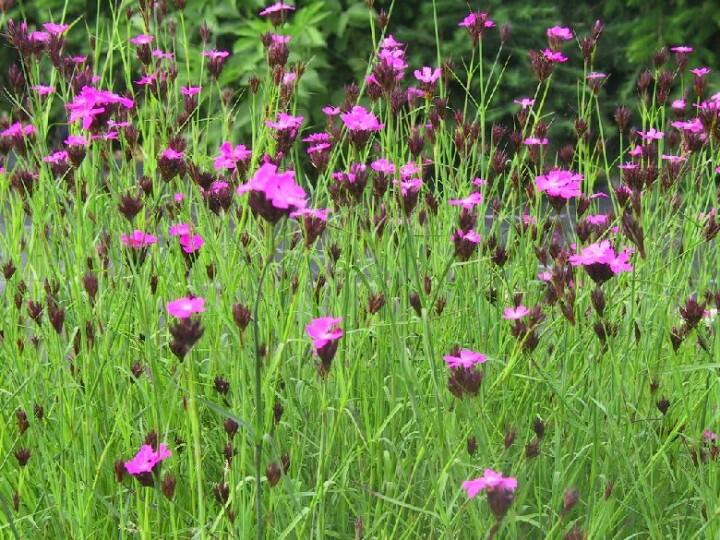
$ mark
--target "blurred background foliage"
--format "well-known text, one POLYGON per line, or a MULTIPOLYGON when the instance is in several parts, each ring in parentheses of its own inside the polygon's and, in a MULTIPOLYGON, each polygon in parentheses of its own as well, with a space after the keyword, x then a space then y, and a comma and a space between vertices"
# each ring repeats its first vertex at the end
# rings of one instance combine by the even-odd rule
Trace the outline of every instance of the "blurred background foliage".
MULTIPOLYGON (((597 18, 604 22, 605 29, 596 58, 595 69, 609 74, 604 99, 608 114, 618 104, 626 102, 634 92, 636 77, 649 64, 653 54, 664 45, 687 44, 696 47, 689 66, 716 66, 720 47, 720 11, 717 0, 672 0, 658 1, 636 0, 486 0, 480 3, 457 0, 298 0, 285 0, 298 8, 282 32, 292 35, 290 62, 303 62, 306 66, 298 92, 304 113, 319 122, 321 106, 341 101, 345 84, 362 81, 372 49, 370 16, 384 10, 392 14, 387 32, 407 43, 411 69, 437 63, 435 36, 435 13, 438 23, 442 58, 451 60, 458 70, 469 60, 471 45, 465 31, 456 25, 469 10, 487 10, 498 25, 509 23, 512 27, 512 35, 505 52, 510 54, 508 69, 491 113, 496 117, 503 116, 513 109, 512 99, 532 93, 537 83, 529 68, 527 50, 545 47, 545 28, 557 24, 570 25, 579 37, 586 35, 597 18)), ((242 90, 252 75, 261 74, 265 68, 261 34, 272 30, 270 23, 256 15, 270 0, 187 0, 181 22, 176 6, 177 0, 159 0, 157 12, 164 32, 174 23, 179 30, 182 21, 193 46, 190 54, 199 54, 201 47, 198 30, 203 21, 212 30, 212 43, 233 53, 220 78, 220 85, 242 90)), ((69 35, 69 51, 88 51, 88 35, 109 25, 113 13, 126 13, 137 6, 137 1, 91 0, 16 0, 5 16, 36 23, 51 20, 79 21, 69 35), (95 26, 95 15, 101 18, 95 26)), ((582 61, 578 46, 566 45, 571 61, 555 76, 549 106, 571 118, 576 82, 581 75, 582 61)), ((485 54, 491 62, 499 45, 498 33, 495 29, 486 40, 485 54)), ((0 50, 0 65, 4 76, 14 54, 7 45, 0 50)), ((144 31, 141 17, 134 15, 130 19, 134 32, 144 31)), ((158 41, 168 49, 173 38, 170 31, 158 41)), ((177 48, 179 62, 184 62, 181 51, 177 48)))

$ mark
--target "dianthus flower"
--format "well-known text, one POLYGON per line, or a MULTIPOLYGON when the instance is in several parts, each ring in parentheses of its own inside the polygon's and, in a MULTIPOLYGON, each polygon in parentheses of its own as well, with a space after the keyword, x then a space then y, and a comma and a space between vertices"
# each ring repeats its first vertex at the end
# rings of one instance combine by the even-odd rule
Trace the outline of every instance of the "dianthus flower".
POLYGON ((333 359, 337 350, 339 340, 343 335, 343 331, 340 326, 342 323, 342 318, 330 317, 322 317, 312 320, 306 327, 306 331, 312 342, 314 352, 319 356, 320 362, 317 367, 321 376, 325 376, 329 371, 333 359))
POLYGON ((574 266, 583 266, 587 273, 596 284, 601 285, 615 275, 624 272, 632 271, 633 267, 628 263, 631 251, 627 249, 617 254, 609 240, 603 240, 590 245, 582 249, 579 254, 571 255, 569 259, 570 264, 574 266))

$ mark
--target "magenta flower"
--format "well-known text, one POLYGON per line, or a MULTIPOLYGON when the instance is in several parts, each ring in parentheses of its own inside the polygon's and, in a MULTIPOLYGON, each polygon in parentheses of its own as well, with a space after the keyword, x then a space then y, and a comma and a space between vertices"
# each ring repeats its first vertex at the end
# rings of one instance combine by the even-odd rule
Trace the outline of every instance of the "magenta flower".
POLYGON ((219 60, 226 59, 230 55, 229 51, 212 49, 213 50, 206 50, 202 52, 202 56, 203 56, 212 60, 219 60))
POLYGON ((496 26, 495 22, 489 18, 488 12, 473 12, 464 17, 464 19, 457 25, 460 27, 465 28, 475 44, 482 38, 485 31, 496 26))
POLYGON ((295 6, 285 4, 282 0, 267 7, 260 11, 259 15, 263 17, 268 17, 274 26, 279 26, 288 14, 296 9, 295 6))
POLYGON ((252 153, 251 151, 241 144, 234 146, 228 141, 224 141, 219 149, 219 155, 215 158, 213 166, 217 170, 230 170, 239 169, 241 173, 244 173, 252 153))
POLYGON ((28 36, 30 41, 37 44, 44 44, 49 43, 50 39, 50 33, 41 31, 34 31, 30 32, 28 36))
POLYGON ((250 180, 237 188, 237 194, 243 194, 250 191, 250 198, 249 203, 253 211, 271 223, 276 223, 282 216, 288 216, 293 212, 303 209, 307 206, 306 193, 295 181, 295 171, 278 172, 276 164, 264 163, 250 180))
POLYGON ((475 230, 471 229, 468 230, 458 229, 452 236, 455 249, 455 255, 462 261, 467 261, 473 254, 477 246, 481 241, 481 237, 475 230))
POLYGON ((523 109, 527 109, 533 106, 535 102, 535 100, 530 98, 524 97, 522 98, 516 99, 515 98, 514 103, 519 105, 523 109))
POLYGON ((35 85, 31 87, 33 91, 37 92, 39 96, 46 96, 51 94, 55 92, 55 88, 51 86, 39 85, 35 85))
POLYGON ((139 230, 135 230, 129 234, 122 234, 120 239, 123 246, 134 249, 142 249, 157 243, 157 237, 151 234, 139 230))
POLYGON ((647 131, 638 131, 638 135, 647 141, 660 140, 664 138, 664 133, 655 129, 656 128, 652 128, 647 131))
POLYGON ((414 70, 414 76, 418 81, 427 85, 435 85, 439 79, 442 73, 441 68, 433 68, 425 66, 420 70, 414 70))
POLYGON ((483 203, 483 195, 477 192, 473 192, 468 196, 462 199, 452 199, 448 200, 448 204, 454 206, 459 206, 466 210, 470 210, 479 205, 483 203))
POLYGON ((72 102, 64 105, 70 112, 69 122, 71 123, 82 119, 82 128, 87 130, 97 126, 96 124, 107 118, 113 111, 119 107, 130 109, 135 105, 132 99, 120 96, 109 91, 99 90, 89 86, 84 86, 79 94, 77 94, 72 102))
POLYGON ((365 144, 372 133, 379 131, 384 127, 373 113, 368 111, 363 106, 354 106, 349 113, 341 113, 340 117, 349 133, 349 136, 353 143, 359 146, 365 144))
POLYGON ((686 103, 685 99, 675 99, 677 100, 673 100, 671 104, 671 108, 676 111, 680 111, 685 109, 686 107, 686 103))
POLYGON ((590 277, 599 285, 601 285, 615 275, 620 273, 632 271, 633 267, 628 263, 631 251, 627 249, 618 254, 607 239, 602 241, 590 245, 582 249, 579 254, 571 255, 568 261, 574 266, 583 266, 590 277))
POLYGON ((342 318, 328 317, 321 317, 313 320, 306 327, 306 332, 311 339, 316 352, 331 343, 340 339, 343 335, 343 330, 339 327, 342 322, 342 318))
POLYGON ((136 46, 148 45, 154 41, 154 36, 145 34, 140 34, 128 40, 130 43, 136 46))
POLYGON ((549 144, 549 140, 546 138, 542 138, 531 136, 525 139, 522 143, 528 146, 545 146, 549 144))
POLYGON ((343 335, 343 331, 340 327, 343 318, 327 317, 313 319, 306 327, 306 331, 312 342, 314 351, 321 360, 317 367, 319 374, 323 377, 327 375, 330 369, 332 361, 337 351, 338 343, 340 339, 343 335))
POLYGON ((331 106, 326 106, 322 108, 322 112, 327 116, 331 117, 336 116, 338 116, 341 112, 340 108, 331 106))
POLYGON ((693 47, 687 46, 672 46, 670 50, 675 53, 684 54, 688 54, 693 52, 693 47))
POLYGON ((718 435, 714 432, 708 429, 707 429, 703 431, 703 438, 704 440, 709 442, 713 442, 718 440, 718 435))
POLYGON ((43 27, 49 34, 58 36, 64 33, 69 29, 69 25, 65 24, 61 24, 50 22, 46 23, 43 23, 43 27))
POLYGON ((509 307, 504 309, 502 318, 506 320, 518 320, 523 318, 530 314, 530 310, 524 305, 521 304, 517 306, 509 307))
POLYGON ((191 234, 192 228, 191 230, 191 225, 184 223, 173 225, 169 227, 169 236, 182 236, 191 234))
POLYGON ((186 319, 197 313, 201 313, 205 311, 205 300, 201 297, 184 297, 173 301, 167 302, 166 307, 167 311, 170 316, 180 319, 186 319))
POLYGON ((382 40, 380 44, 380 49, 392 49, 401 48, 405 45, 403 43, 396 40, 392 34, 382 40))
POLYGON ((557 26, 553 26, 546 30, 546 34, 549 39, 559 41, 567 41, 573 39, 573 33, 571 29, 566 27, 557 26))
POLYGON ((462 487, 466 492, 468 497, 472 499, 482 491, 504 491, 512 493, 517 489, 517 480, 513 477, 506 477, 499 473, 491 469, 485 469, 483 476, 475 479, 463 482, 462 487))
POLYGON ((172 456, 171 453, 165 444, 160 444, 156 452, 151 445, 145 444, 140 449, 136 455, 129 461, 125 462, 125 469, 128 474, 135 476, 147 473, 151 473, 158 463, 172 456))
POLYGON ((30 124, 24 125, 20 122, 16 122, 1 132, 0 131, 0 136, 4 137, 22 139, 34 135, 37 131, 35 127, 30 124))
POLYGON ((293 116, 282 112, 277 115, 277 120, 273 121, 268 120, 265 122, 266 126, 279 131, 298 131, 304 120, 304 116, 293 116))
POLYGON ((43 157, 43 162, 54 164, 64 163, 68 161, 69 156, 67 151, 58 151, 43 157))
POLYGON ((478 364, 484 363, 487 359, 485 355, 468 349, 462 349, 455 355, 447 355, 443 356, 443 360, 447 363, 448 367, 452 369, 459 368, 471 368, 478 364))
POLYGON ((200 235, 196 235, 186 234, 184 235, 180 235, 179 239, 179 243, 183 252, 189 255, 197 252, 204 244, 204 238, 200 235))
POLYGON ((200 86, 182 86, 181 89, 181 94, 184 96, 192 97, 197 95, 201 93, 202 87, 200 86))
POLYGON ((373 171, 389 176, 395 174, 395 165, 385 158, 381 158, 376 160, 371 163, 371 167, 373 171))
POLYGON ((695 68, 690 70, 691 73, 697 77, 703 78, 704 77, 708 75, 711 71, 711 69, 706 67, 702 67, 700 68, 695 68))
POLYGON ((551 63, 564 63, 568 61, 568 57, 563 54, 562 52, 558 51, 554 51, 550 49, 546 49, 541 52, 545 59, 551 63))
POLYGON ((565 204, 568 199, 580 197, 582 193, 580 189, 580 184, 584 177, 580 174, 565 170, 555 169, 544 175, 537 176, 535 179, 535 184, 538 191, 547 195, 554 208, 559 212, 565 204))
POLYGON ((593 215, 588 215, 585 219, 589 224, 599 226, 607 225, 609 221, 610 216, 606 214, 595 214, 593 215))

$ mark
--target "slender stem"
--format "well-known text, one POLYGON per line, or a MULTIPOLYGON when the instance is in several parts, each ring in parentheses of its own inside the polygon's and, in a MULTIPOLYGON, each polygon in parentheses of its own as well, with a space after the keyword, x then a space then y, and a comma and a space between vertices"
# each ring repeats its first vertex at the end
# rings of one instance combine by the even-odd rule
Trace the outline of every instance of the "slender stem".
POLYGON ((257 288, 253 309, 253 330, 255 353, 255 400, 256 404, 255 441, 255 470, 256 492, 255 502, 256 524, 256 539, 262 540, 263 536, 262 495, 261 475, 264 414, 262 395, 262 368, 263 360, 260 352, 258 311, 262 296, 263 286, 269 268, 275 258, 275 226, 273 225, 270 234, 270 245, 257 288))

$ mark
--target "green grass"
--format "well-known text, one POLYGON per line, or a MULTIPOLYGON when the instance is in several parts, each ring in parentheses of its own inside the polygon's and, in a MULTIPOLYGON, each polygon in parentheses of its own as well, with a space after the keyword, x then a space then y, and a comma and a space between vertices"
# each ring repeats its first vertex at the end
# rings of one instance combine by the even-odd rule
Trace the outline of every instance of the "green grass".
MULTIPOLYGON (((13 262, 17 269, 2 285, 0 395, 0 538, 252 538, 468 538, 485 538, 496 522, 484 498, 468 499, 460 485, 490 467, 519 479, 515 498, 496 538, 563 538, 575 527, 591 538, 719 538, 719 464, 702 438, 704 429, 718 430, 719 323, 702 321, 675 351, 669 337, 689 296, 719 292, 717 240, 706 240, 704 212, 718 205, 715 168, 720 162, 716 135, 690 153, 675 183, 663 189, 661 179, 643 190, 640 212, 628 209, 643 229, 646 256, 632 254, 633 271, 615 276, 603 286, 607 305, 604 318, 617 332, 602 342, 594 332, 593 283, 579 267, 557 303, 546 302, 549 285, 539 280, 536 248, 547 248, 557 226, 559 245, 584 244, 567 222, 576 220, 574 204, 557 216, 536 190, 523 188, 558 159, 549 149, 533 162, 526 147, 491 140, 486 118, 502 80, 507 54, 485 42, 459 63, 437 91, 466 103, 466 122, 479 122, 479 137, 467 153, 459 152, 453 140, 457 127, 450 109, 415 161, 406 142, 413 127, 425 125, 438 106, 425 99, 396 113, 383 98, 372 107, 386 127, 361 149, 350 146, 341 130, 324 173, 311 168, 298 141, 280 168, 294 169, 313 206, 332 208, 326 231, 310 249, 304 247, 297 220, 284 220, 273 227, 253 214, 246 197, 234 196, 228 211, 212 213, 189 173, 164 182, 156 161, 172 136, 183 135, 187 159, 208 172, 223 139, 253 147, 250 176, 276 144, 264 121, 280 110, 303 113, 303 103, 284 102, 267 71, 256 95, 246 87, 224 102, 179 14, 150 24, 158 47, 176 52, 178 74, 160 98, 138 89, 139 63, 128 40, 135 32, 123 6, 115 11, 113 27, 96 29, 95 72, 102 76, 97 88, 134 88, 136 104, 129 118, 141 137, 127 158, 127 142, 94 141, 74 175, 56 176, 41 159, 54 150, 50 137, 68 121, 61 105, 72 100, 72 89, 46 58, 24 63, 28 84, 54 84, 58 92, 48 99, 8 92, 6 98, 38 129, 25 156, 5 160, 6 173, 0 174, 0 263, 13 262), (399 165, 431 158, 417 209, 406 218, 393 185, 381 201, 372 196, 372 178, 358 205, 336 205, 330 196, 331 173, 383 156, 399 165), (190 294, 205 297, 204 334, 181 363, 171 351, 166 302, 190 294), (477 229, 484 241, 468 262, 455 259, 452 239, 459 211, 446 201, 470 194, 475 177, 487 178, 477 229), (487 354, 479 395, 458 399, 447 390, 448 370, 442 358, 458 345, 487 354), (172 452, 149 489, 128 475, 118 483, 114 464, 132 458, 151 430, 172 452), (328 375, 320 378, 305 327, 315 316, 342 316, 344 334, 328 375), (525 306, 541 305, 546 318, 538 328, 539 346, 527 352, 501 315, 520 292, 525 306), (190 222, 206 242, 190 266, 167 227, 190 222), (120 236, 137 228, 159 236, 140 265, 121 244, 120 236), (183 107, 180 85, 203 84, 198 108, 182 126, 176 120, 183 107), (117 211, 120 195, 139 195, 144 209, 130 222, 117 211), (232 307, 239 301, 258 314, 243 332, 233 321, 232 307), (39 173, 32 195, 12 187, 20 169, 39 173), (288 455, 291 464, 276 486, 269 485, 265 469, 288 455), (64 327, 58 334, 49 323, 48 295, 65 311, 64 327), (507 146, 508 165, 500 174, 491 172, 492 154, 507 146), (502 267, 492 261, 491 236, 507 249, 509 259, 502 267), (98 277, 98 293, 93 302, 82 284, 87 271, 98 277), (164 497, 160 482, 170 473, 177 481, 173 498, 164 497), (563 492, 576 487, 580 502, 563 512, 563 492), (537 219, 536 235, 518 226, 525 210, 537 219), (383 293, 386 305, 370 315, 368 297, 383 293), (153 193, 140 192, 138 170, 153 179, 153 193), (27 313, 30 299, 45 306, 38 323, 27 313), (250 116, 251 133, 234 129, 240 114, 250 116), (385 210, 389 216, 382 234, 371 224, 385 210), (233 439, 223 429, 228 417, 240 426, 233 439), (256 373, 255 333, 265 352, 256 373), (22 434, 16 412, 25 410, 30 427, 22 434), (32 455, 21 468, 15 454, 25 447, 32 455), (217 392, 217 376, 230 383, 227 395, 217 392), (217 485, 228 486, 226 504, 216 498, 217 485), (575 317, 572 325, 559 309, 563 301, 575 317), (103 69, 121 57, 122 73, 103 69), (420 296, 419 313, 409 303, 412 293, 420 296), (171 18, 179 23, 175 37, 167 29, 171 18), (466 450, 471 436, 478 446, 473 456, 466 450), (670 405, 663 415, 657 404, 664 397, 670 405), (544 424, 544 437, 536 434, 538 418, 544 424), (260 471, 254 460, 261 440, 260 471)), ((525 137, 549 122, 552 148, 559 139, 575 146, 569 169, 583 173, 586 196, 619 182, 618 164, 628 160, 628 133, 620 139, 620 155, 608 155, 618 140, 617 128, 599 114, 598 97, 580 80, 565 112, 544 110, 545 100, 564 73, 559 67, 547 81, 537 84, 527 68, 528 91, 537 101, 524 128, 512 117, 506 123, 525 137), (556 115, 581 115, 595 135, 590 141, 551 129, 556 115)), ((682 152, 666 148, 672 113, 652 96, 636 106, 631 125, 667 131, 657 154, 682 152)), ((608 200, 593 199, 587 214, 611 210, 618 231, 604 234, 620 248, 634 245, 622 221, 623 209, 611 189, 608 200)), ((693 82, 689 74, 677 73, 673 97, 693 82)), ((373 40, 382 34, 371 17, 373 40)), ((323 126, 304 126, 301 137, 323 126)), ((573 62, 583 60, 571 42, 573 62)))

